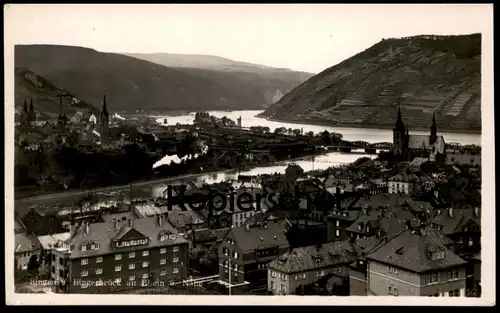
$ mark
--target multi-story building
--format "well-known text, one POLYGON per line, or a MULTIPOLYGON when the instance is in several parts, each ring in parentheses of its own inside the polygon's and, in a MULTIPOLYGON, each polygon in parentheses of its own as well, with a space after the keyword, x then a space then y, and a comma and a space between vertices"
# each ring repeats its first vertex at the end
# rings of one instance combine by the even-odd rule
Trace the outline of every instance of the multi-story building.
POLYGON ((242 227, 237 227, 230 229, 226 236, 219 246, 219 272, 220 280, 223 284, 240 285, 247 283, 262 284, 266 282, 267 274, 267 264, 281 254, 285 253, 289 248, 289 243, 279 223, 270 223, 253 226, 249 225, 242 227))
POLYGON ((349 235, 346 229, 354 223, 358 218, 362 210, 339 210, 335 209, 334 211, 327 216, 327 242, 342 241, 348 239, 349 235))
POLYGON ((465 296, 466 278, 466 262, 450 250, 439 243, 434 237, 429 235, 423 230, 409 228, 391 239, 384 245, 367 256, 368 262, 367 275, 368 295, 387 296, 391 295, 396 296, 465 296))
POLYGON ((309 285, 318 281, 327 275, 332 275, 342 278, 346 278, 350 275, 347 265, 355 261, 361 256, 363 252, 369 251, 379 243, 381 239, 374 237, 362 239, 357 241, 349 240, 333 242, 320 245, 296 248, 290 252, 286 252, 268 264, 268 291, 273 294, 282 295, 292 295, 296 293, 297 289, 309 285))
POLYGON ((15 264, 16 278, 25 278, 28 274, 27 270, 28 270, 30 259, 35 256, 38 262, 42 249, 41 245, 36 236, 25 232, 22 232, 15 234, 15 253, 14 258, 15 264))
POLYGON ((411 195, 415 194, 418 190, 420 186, 420 179, 414 174, 410 172, 402 172, 388 179, 388 192, 391 194, 402 194, 411 195))
POLYGON ((170 283, 187 277, 188 243, 173 226, 168 223, 164 214, 160 216, 126 220, 115 220, 99 223, 84 223, 80 226, 72 229, 70 238, 60 247, 53 251, 54 262, 61 265, 60 269, 66 278, 67 288, 70 293, 102 293, 117 291, 122 289, 146 287, 165 286, 170 283))

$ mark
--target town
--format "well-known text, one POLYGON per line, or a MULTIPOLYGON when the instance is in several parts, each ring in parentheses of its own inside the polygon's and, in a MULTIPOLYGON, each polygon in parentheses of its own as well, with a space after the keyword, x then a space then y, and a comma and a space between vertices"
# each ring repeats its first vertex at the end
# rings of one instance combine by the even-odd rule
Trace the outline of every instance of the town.
POLYGON ((60 96, 61 110, 56 120, 38 120, 33 102, 27 100, 16 129, 16 199, 50 193, 97 189, 103 187, 227 169, 243 169, 288 160, 286 172, 239 176, 236 180, 209 183, 197 181, 169 186, 161 197, 135 198, 108 206, 90 201, 77 201, 69 208, 52 205, 15 208, 15 264, 16 292, 135 294, 275 295, 479 297, 481 293, 481 147, 447 144, 434 117, 427 135, 412 135, 399 109, 393 132, 393 143, 347 142, 340 133, 305 133, 300 129, 277 128, 273 133, 266 126, 243 129, 241 120, 219 119, 204 112, 196 113, 193 125, 168 125, 168 120, 160 124, 151 118, 123 118, 109 113, 104 99, 100 114, 79 112, 69 119, 62 110, 64 97, 60 96), (292 161, 297 158, 337 151, 352 153, 360 149, 374 157, 359 157, 354 163, 335 165, 323 170, 306 171, 292 161), (223 195, 212 199, 218 210, 200 208, 176 202, 180 197, 215 194, 223 195), (242 209, 241 195, 249 195, 244 203, 254 209, 242 209), (261 194, 276 194, 276 202, 266 197, 261 194), (171 157, 163 164, 155 164, 166 155, 171 157))

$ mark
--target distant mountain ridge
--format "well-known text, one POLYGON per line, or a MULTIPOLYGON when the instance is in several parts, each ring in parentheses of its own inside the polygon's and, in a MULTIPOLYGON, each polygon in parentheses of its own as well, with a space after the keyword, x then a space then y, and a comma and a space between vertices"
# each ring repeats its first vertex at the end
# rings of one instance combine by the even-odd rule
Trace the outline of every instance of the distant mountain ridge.
POLYGON ((400 105, 405 123, 412 129, 427 129, 431 124, 432 116, 435 112, 439 130, 476 132, 481 130, 481 34, 449 36, 426 35, 401 38, 385 39, 362 52, 316 75, 303 83, 268 108, 261 116, 278 120, 329 125, 392 128, 396 119, 397 109, 400 105))
POLYGON ((284 94, 302 82, 303 74, 296 75, 293 71, 287 72, 277 69, 275 74, 274 70, 265 68, 266 76, 262 75, 256 70, 260 66, 248 65, 253 70, 243 71, 232 71, 212 70, 204 68, 170 67, 120 54, 99 52, 88 48, 69 46, 47 45, 17 45, 15 49, 15 67, 28 69, 46 78, 61 88, 69 91, 82 100, 100 107, 103 95, 108 95, 108 108, 113 111, 133 112, 137 110, 150 111, 178 111, 260 109, 267 107, 276 98, 276 94, 284 94))

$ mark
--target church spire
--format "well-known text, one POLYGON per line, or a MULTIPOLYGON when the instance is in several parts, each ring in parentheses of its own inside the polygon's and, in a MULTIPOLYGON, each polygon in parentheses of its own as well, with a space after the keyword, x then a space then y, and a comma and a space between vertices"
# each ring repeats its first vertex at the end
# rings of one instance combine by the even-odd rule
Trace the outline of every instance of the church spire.
POLYGON ((32 98, 30 98, 30 103, 29 110, 30 112, 34 112, 34 107, 32 98))
POLYGON ((400 104, 398 104, 398 111, 397 120, 395 126, 395 130, 398 130, 403 132, 403 133, 405 132, 405 128, 404 124, 402 120, 402 117, 400 108, 400 104))
POLYGON ((430 136, 430 144, 432 144, 436 142, 437 138, 437 128, 435 116, 435 111, 433 114, 432 127, 431 125, 430 136))
POLYGON ((109 115, 108 110, 107 112, 106 96, 105 94, 103 100, 103 105, 101 114, 104 115, 109 115))
POLYGON ((24 102, 24 106, 23 109, 24 113, 27 113, 28 112, 28 108, 27 101, 25 98, 24 102))

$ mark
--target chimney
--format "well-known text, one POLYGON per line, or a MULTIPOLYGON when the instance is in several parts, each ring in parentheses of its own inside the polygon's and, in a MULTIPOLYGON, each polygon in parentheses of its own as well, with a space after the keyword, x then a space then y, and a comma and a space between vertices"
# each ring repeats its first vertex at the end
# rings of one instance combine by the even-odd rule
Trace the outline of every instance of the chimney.
POLYGON ((448 209, 449 217, 452 218, 453 218, 453 207, 451 207, 448 209))
POLYGON ((246 231, 250 231, 250 226, 251 225, 247 224, 245 226, 246 231))
POLYGON ((157 219, 158 223, 159 226, 163 226, 163 216, 161 215, 157 215, 157 219))

